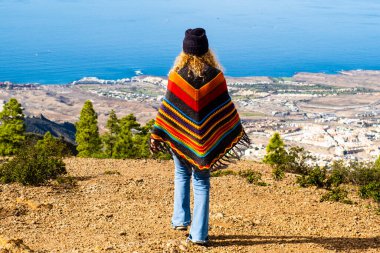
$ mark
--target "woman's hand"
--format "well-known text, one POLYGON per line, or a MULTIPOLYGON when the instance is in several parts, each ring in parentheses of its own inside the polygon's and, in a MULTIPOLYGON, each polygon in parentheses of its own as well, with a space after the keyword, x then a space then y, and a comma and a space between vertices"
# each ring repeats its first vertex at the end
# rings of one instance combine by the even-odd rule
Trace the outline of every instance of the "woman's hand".
POLYGON ((154 139, 151 138, 150 141, 150 149, 151 153, 156 152, 160 151, 159 150, 158 147, 159 143, 154 139))

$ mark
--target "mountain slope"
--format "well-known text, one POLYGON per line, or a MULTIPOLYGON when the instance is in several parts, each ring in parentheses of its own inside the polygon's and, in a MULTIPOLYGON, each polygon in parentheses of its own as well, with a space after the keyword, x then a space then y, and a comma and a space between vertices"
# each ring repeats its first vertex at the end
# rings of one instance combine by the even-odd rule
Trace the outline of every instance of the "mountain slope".
POLYGON ((40 135, 44 135, 47 131, 50 131, 53 136, 58 137, 63 136, 63 137, 66 142, 70 142, 71 144, 75 144, 75 137, 76 129, 73 123, 65 122, 61 124, 55 122, 48 119, 42 114, 38 115, 40 116, 25 117, 26 131, 26 132, 35 133, 40 135))

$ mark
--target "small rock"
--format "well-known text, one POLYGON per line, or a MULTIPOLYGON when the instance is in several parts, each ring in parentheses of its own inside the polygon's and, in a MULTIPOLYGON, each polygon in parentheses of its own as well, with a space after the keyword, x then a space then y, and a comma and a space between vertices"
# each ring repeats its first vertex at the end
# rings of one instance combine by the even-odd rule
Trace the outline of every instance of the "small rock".
POLYGON ((187 249, 184 245, 180 245, 179 248, 181 251, 186 251, 187 249))
POLYGON ((49 210, 51 210, 53 208, 53 204, 49 203, 42 203, 44 204, 40 204, 39 207, 40 208, 45 208, 49 210))
POLYGON ((28 209, 25 205, 17 205, 13 212, 14 217, 15 216, 19 216, 27 214, 29 210, 28 209))
POLYGON ((104 249, 107 250, 114 250, 114 247, 112 246, 108 246, 104 249))
POLYGON ((216 213, 212 215, 211 216, 212 219, 222 219, 224 216, 224 214, 220 212, 219 212, 217 213, 216 213))

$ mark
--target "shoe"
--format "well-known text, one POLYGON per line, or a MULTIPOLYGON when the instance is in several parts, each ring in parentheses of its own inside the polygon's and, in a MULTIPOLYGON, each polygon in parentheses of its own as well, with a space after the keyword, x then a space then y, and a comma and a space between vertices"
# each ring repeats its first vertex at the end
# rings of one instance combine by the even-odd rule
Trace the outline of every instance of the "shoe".
POLYGON ((188 237, 187 236, 186 243, 190 243, 202 246, 207 246, 209 242, 208 241, 208 235, 205 241, 193 241, 188 237))
POLYGON ((176 230, 183 230, 184 231, 185 229, 186 231, 188 226, 174 226, 173 229, 176 230))

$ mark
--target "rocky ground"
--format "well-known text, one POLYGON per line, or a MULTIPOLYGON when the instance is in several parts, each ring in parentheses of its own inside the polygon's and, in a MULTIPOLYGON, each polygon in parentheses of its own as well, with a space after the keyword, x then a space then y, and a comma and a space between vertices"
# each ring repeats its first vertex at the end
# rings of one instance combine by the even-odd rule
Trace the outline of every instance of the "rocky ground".
POLYGON ((25 187, 17 184, 7 185, 0 185, 0 252, 380 252, 380 217, 371 207, 371 202, 358 199, 353 188, 350 197, 356 204, 351 205, 339 203, 320 202, 320 197, 326 191, 313 188, 300 188, 294 182, 295 175, 287 174, 284 181, 278 182, 271 180, 270 170, 267 166, 244 160, 230 167, 236 171, 250 168, 263 173, 263 180, 270 186, 258 186, 247 183, 244 178, 232 175, 212 178, 210 217, 210 245, 206 247, 189 245, 184 242, 188 231, 173 231, 170 225, 173 200, 173 161, 158 162, 151 160, 127 160, 66 158, 68 173, 77 181, 77 186, 71 187, 70 182, 40 187, 25 187))

